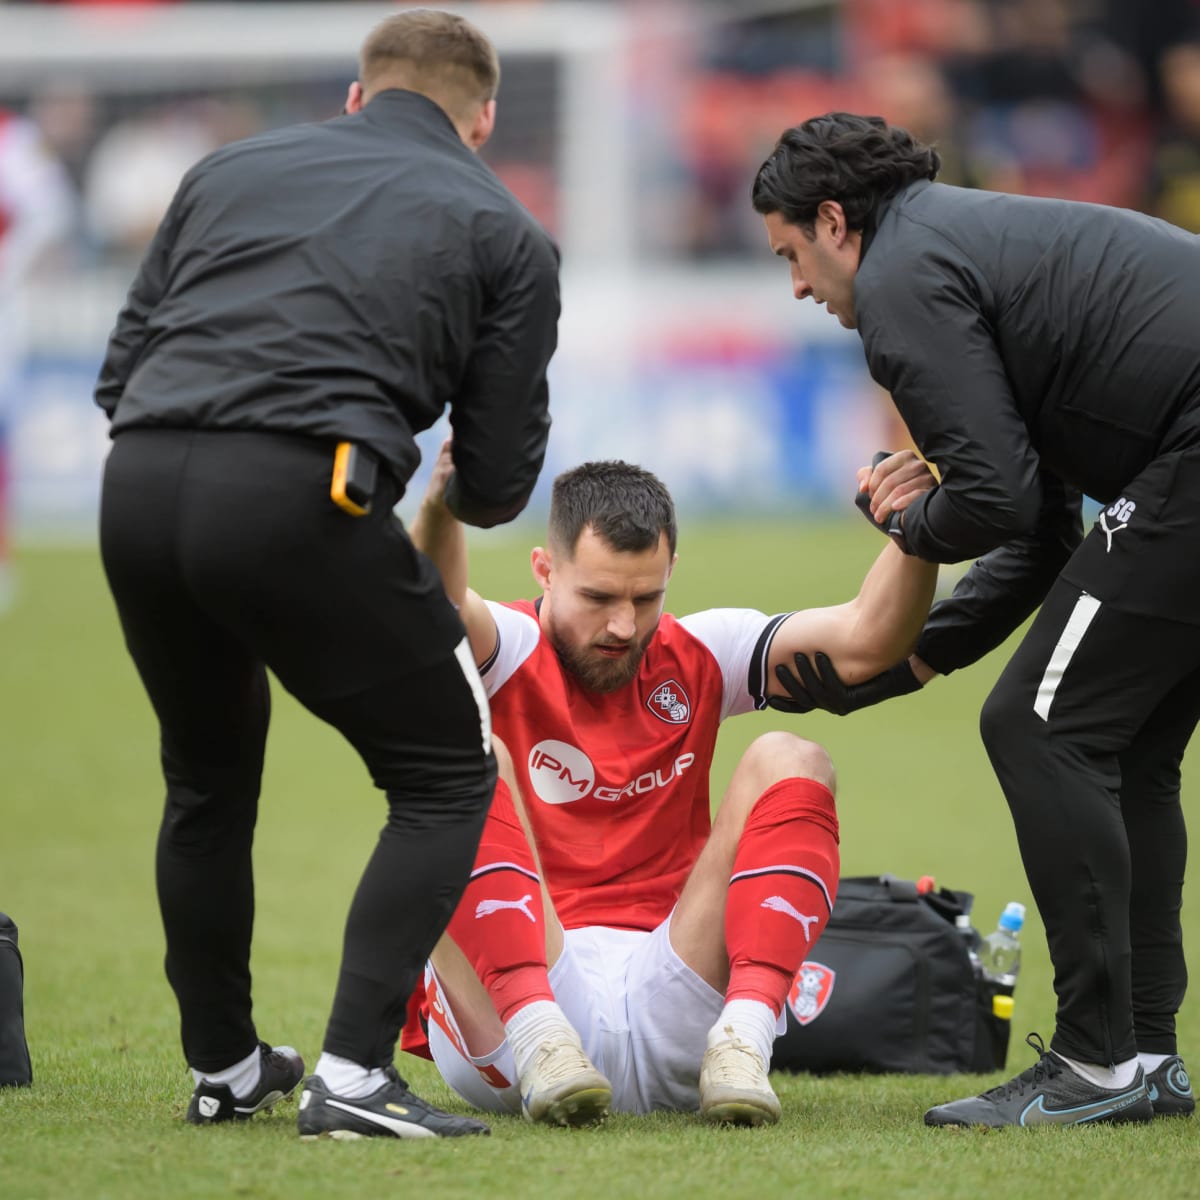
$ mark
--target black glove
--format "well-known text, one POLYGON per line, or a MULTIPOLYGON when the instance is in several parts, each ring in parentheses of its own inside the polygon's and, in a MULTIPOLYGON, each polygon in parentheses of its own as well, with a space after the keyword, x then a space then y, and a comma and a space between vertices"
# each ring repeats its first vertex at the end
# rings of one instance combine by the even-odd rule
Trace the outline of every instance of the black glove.
POLYGON ((791 698, 770 697, 767 704, 772 708, 787 713, 807 713, 819 708, 837 715, 844 715, 890 698, 919 690, 921 686, 907 660, 882 673, 855 685, 847 685, 841 680, 828 656, 818 651, 815 655, 816 667, 803 652, 794 656, 796 673, 781 664, 775 667, 775 675, 787 690, 791 698))
MULTIPOLYGON (((882 524, 872 516, 870 509, 870 491, 857 491, 855 498, 855 504, 873 527, 890 536, 904 554, 911 554, 904 536, 900 512, 892 511, 882 524)), ((873 469, 891 455, 891 451, 879 451, 874 455, 871 465, 873 469)))

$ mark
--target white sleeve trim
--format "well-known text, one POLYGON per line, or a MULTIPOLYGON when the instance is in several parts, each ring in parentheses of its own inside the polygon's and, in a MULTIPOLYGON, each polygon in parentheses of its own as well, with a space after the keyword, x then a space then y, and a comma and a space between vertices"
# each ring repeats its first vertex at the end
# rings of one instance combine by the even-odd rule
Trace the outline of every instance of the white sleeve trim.
POLYGON ((723 608, 705 610, 679 619, 679 624, 702 643, 714 656, 722 672, 723 690, 721 719, 767 707, 768 667, 771 644, 780 625, 790 616, 790 612, 768 617, 758 610, 723 608))
POLYGON ((535 617, 493 601, 485 601, 496 623, 497 643, 491 655, 479 668, 488 697, 493 696, 515 673, 537 647, 541 634, 539 624, 535 617))

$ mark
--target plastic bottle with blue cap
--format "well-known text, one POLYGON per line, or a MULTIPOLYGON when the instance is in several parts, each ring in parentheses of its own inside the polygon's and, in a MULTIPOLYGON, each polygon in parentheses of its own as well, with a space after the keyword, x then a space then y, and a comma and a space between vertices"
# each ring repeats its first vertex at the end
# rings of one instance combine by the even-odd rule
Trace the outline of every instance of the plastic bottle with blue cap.
POLYGON ((1025 918, 1025 905, 1014 901, 1007 904, 1001 915, 996 929, 983 939, 978 952, 984 979, 1011 990, 1015 984, 1020 966, 1021 947, 1019 937, 1025 918))

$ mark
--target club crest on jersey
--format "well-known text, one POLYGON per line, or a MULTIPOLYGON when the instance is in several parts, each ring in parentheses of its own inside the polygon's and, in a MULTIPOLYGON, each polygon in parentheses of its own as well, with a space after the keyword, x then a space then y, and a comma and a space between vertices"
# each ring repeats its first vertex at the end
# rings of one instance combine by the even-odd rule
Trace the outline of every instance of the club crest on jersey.
POLYGON ((823 964, 813 961, 805 961, 795 976, 788 998, 788 1003, 799 1025, 806 1026, 815 1020, 825 1008, 832 994, 837 972, 823 964))
POLYGON ((647 698, 646 705, 653 714, 668 724, 684 724, 690 720, 691 712, 690 700, 681 685, 673 678, 656 686, 647 698))

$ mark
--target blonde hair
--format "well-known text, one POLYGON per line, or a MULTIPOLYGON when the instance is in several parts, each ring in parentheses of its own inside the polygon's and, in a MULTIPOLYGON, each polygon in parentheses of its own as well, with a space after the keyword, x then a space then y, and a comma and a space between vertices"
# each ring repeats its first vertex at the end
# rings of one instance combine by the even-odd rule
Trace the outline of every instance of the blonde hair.
POLYGON ((496 51, 484 34, 462 17, 439 10, 417 9, 396 14, 382 21, 367 37, 360 52, 360 82, 368 99, 384 88, 397 87, 418 92, 437 102, 455 120, 469 118, 477 107, 496 97, 500 73, 496 51))

